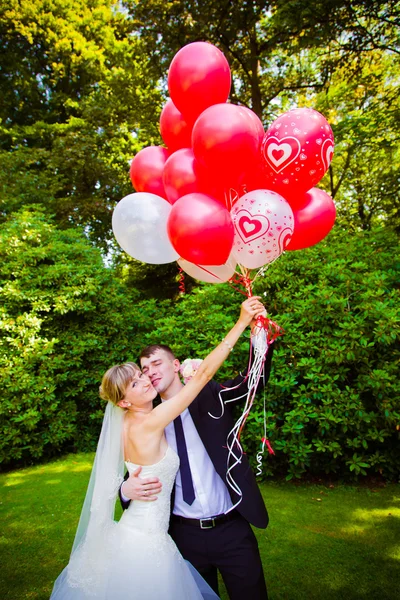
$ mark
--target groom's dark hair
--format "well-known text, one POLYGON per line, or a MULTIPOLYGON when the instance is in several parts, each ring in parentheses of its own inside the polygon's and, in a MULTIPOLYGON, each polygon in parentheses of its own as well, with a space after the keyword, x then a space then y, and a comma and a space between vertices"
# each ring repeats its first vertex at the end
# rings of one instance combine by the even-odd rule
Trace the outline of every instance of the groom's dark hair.
POLYGON ((171 348, 167 345, 161 344, 152 344, 154 345, 149 345, 144 348, 140 354, 139 359, 140 362, 141 358, 148 358, 154 354, 157 350, 164 350, 169 356, 173 361, 177 358, 171 348))

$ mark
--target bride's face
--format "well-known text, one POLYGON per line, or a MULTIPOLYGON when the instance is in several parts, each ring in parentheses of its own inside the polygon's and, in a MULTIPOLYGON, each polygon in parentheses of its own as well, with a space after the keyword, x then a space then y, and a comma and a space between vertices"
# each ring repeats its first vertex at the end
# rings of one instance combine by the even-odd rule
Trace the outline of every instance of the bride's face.
POLYGON ((157 396, 157 392, 153 386, 148 376, 137 370, 133 379, 128 384, 126 388, 123 400, 132 405, 140 406, 153 400, 157 396))

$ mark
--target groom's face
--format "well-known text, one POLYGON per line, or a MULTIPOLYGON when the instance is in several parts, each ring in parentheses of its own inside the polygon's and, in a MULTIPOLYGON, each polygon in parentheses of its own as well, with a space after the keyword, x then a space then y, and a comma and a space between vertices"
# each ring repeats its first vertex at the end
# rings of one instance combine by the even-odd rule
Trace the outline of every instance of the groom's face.
POLYGON ((149 357, 142 357, 140 360, 143 373, 148 376, 153 386, 159 394, 163 394, 172 384, 178 375, 177 374, 179 370, 179 361, 172 358, 164 349, 158 349, 149 357))

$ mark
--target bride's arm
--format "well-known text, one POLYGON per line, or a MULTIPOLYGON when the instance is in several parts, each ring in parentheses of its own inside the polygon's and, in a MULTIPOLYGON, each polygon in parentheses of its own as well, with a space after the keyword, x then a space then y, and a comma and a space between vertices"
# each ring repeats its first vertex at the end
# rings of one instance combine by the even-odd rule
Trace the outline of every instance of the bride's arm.
POLYGON ((250 322, 265 310, 258 297, 255 296, 248 299, 242 303, 239 319, 224 339, 202 362, 195 375, 189 382, 177 395, 158 406, 150 413, 145 422, 144 426, 154 430, 164 429, 166 425, 172 421, 186 409, 204 387, 213 377, 218 369, 227 357, 242 333, 252 323, 250 322))

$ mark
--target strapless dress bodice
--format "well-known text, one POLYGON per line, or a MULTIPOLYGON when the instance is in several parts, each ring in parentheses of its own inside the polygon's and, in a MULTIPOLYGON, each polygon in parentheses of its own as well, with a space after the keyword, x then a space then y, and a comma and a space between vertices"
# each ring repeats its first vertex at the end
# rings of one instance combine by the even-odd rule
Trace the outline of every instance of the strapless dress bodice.
MULTIPOLYGON (((122 516, 120 522, 122 526, 130 527, 144 531, 165 533, 168 531, 171 508, 170 506, 171 494, 179 466, 179 456, 168 446, 165 454, 163 458, 155 464, 142 466, 142 470, 138 476, 143 479, 152 477, 156 477, 162 482, 162 489, 155 501, 135 501, 131 502, 129 507, 122 516)), ((126 465, 130 474, 140 466, 126 460, 126 465)))

